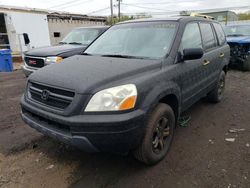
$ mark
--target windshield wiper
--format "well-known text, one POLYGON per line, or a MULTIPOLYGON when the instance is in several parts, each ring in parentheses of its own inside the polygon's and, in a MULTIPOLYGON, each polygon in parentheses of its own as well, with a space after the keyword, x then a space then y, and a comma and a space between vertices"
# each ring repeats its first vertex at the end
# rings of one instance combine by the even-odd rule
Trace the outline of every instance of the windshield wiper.
POLYGON ((231 34, 227 35, 227 37, 232 37, 245 36, 242 34, 231 34))
POLYGON ((72 44, 83 45, 82 43, 76 42, 71 42, 67 44, 72 44))
POLYGON ((58 43, 60 44, 67 44, 67 42, 65 42, 61 41, 61 42, 58 43))
POLYGON ((146 57, 131 56, 129 55, 113 54, 106 54, 104 55, 100 55, 103 57, 116 57, 121 58, 136 59, 146 59, 146 57))
POLYGON ((93 55, 89 53, 82 53, 82 55, 86 55, 91 56, 93 55))

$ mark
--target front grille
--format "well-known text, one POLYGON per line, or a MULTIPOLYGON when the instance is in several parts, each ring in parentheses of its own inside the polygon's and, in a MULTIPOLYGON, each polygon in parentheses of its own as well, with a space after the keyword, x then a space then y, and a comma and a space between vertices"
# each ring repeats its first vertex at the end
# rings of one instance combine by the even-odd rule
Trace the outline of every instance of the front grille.
POLYGON ((249 49, 250 48, 248 44, 243 44, 233 43, 229 43, 230 47, 231 56, 239 56, 239 57, 248 53, 249 49))
POLYGON ((75 94, 71 91, 55 88, 51 86, 48 86, 36 83, 30 82, 28 86, 29 99, 30 98, 33 100, 48 106, 63 110, 64 109, 70 105, 73 100, 75 94))
POLYGON ((45 64, 44 59, 45 58, 40 57, 42 58, 38 57, 31 57, 27 56, 24 58, 27 65, 33 67, 39 68, 44 67, 45 64))

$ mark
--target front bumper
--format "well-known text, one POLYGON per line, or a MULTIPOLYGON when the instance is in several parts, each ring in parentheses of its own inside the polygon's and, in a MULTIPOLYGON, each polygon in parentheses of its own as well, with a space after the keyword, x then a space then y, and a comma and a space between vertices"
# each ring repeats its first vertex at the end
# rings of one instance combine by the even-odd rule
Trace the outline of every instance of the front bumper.
POLYGON ((145 115, 144 111, 140 110, 136 110, 131 112, 119 114, 113 114, 105 115, 97 114, 79 115, 66 117, 64 116, 54 114, 37 108, 27 103, 23 96, 21 102, 22 110, 21 115, 24 121, 30 126, 46 135, 63 142, 77 147, 87 152, 96 152, 100 151, 124 154, 133 149, 138 145, 144 135, 145 115))
POLYGON ((23 71, 23 72, 27 78, 31 73, 32 73, 37 70, 39 69, 37 68, 30 67, 26 65, 22 65, 21 67, 23 71))

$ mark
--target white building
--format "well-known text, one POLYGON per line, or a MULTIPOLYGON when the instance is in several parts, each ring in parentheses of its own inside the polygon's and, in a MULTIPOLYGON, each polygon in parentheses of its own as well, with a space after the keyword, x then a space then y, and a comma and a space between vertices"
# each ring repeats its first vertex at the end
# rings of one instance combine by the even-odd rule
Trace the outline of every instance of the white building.
POLYGON ((107 19, 103 17, 91 17, 84 15, 76 14, 72 14, 65 12, 50 12, 46 10, 24 8, 16 7, 4 6, 0 6, 0 48, 9 48, 15 53, 20 53, 22 47, 22 51, 26 51, 28 47, 24 44, 23 33, 27 33, 29 37, 30 41, 30 48, 37 48, 37 47, 53 45, 57 43, 69 32, 74 28, 83 26, 104 25, 107 19))

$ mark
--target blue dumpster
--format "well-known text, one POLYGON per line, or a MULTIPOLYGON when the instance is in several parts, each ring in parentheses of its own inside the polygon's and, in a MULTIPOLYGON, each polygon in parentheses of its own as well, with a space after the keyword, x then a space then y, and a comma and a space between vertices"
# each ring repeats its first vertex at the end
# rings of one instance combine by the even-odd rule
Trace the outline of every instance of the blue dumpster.
POLYGON ((13 70, 13 65, 12 61, 11 50, 7 49, 0 49, 0 72, 12 72, 13 70))

